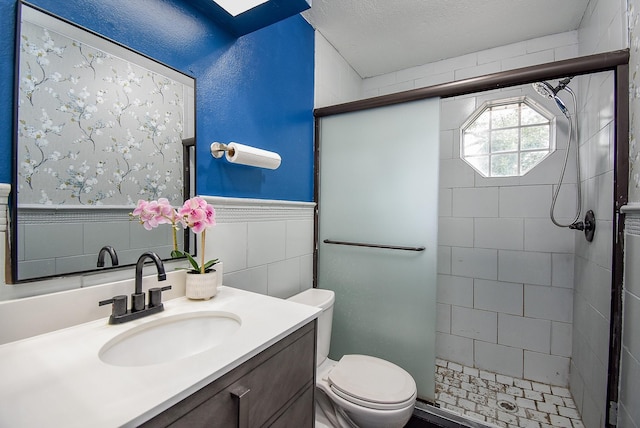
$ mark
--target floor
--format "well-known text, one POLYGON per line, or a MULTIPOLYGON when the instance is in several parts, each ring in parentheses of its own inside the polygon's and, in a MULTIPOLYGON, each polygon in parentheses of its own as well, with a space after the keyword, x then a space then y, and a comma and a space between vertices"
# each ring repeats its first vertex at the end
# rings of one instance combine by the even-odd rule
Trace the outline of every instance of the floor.
MULTIPOLYGON (((584 428, 574 402, 568 389, 529 381, 463 366, 459 364, 438 359, 436 359, 436 404, 445 409, 482 423, 482 426, 509 428, 584 428)), ((426 427, 439 425, 413 425, 417 427, 426 427)))

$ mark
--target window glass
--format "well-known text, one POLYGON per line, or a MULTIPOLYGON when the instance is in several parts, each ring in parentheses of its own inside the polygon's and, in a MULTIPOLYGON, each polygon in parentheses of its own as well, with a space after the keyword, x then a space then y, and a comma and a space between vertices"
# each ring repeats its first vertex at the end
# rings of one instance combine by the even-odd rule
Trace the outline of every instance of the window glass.
POLYGON ((461 129, 461 158, 482 175, 486 177, 504 177, 524 175, 554 151, 554 116, 526 97, 515 99, 501 100, 485 103, 469 117, 461 129))

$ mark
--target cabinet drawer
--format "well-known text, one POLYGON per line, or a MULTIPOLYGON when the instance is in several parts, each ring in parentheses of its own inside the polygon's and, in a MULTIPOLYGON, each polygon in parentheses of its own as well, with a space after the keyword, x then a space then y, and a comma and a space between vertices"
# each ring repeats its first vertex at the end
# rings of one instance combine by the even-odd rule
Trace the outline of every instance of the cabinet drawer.
MULTIPOLYGON (((290 417, 303 421, 302 415, 306 412, 313 421, 314 380, 315 366, 315 320, 298 330, 237 368, 188 397, 146 423, 145 427, 217 427, 226 428, 242 426, 239 416, 245 414, 244 420, 251 427, 267 426, 277 419, 281 423, 290 417), (291 415, 287 412, 291 409, 291 415)), ((302 422, 299 427, 312 426, 302 422)))

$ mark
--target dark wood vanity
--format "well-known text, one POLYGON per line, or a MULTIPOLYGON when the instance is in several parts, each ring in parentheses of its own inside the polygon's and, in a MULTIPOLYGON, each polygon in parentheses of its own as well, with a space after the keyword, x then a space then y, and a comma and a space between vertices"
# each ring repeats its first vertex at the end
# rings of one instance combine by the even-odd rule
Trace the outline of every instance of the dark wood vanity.
POLYGON ((238 428, 267 426, 280 427, 312 428, 314 424, 314 413, 316 324, 314 320, 287 336, 238 367, 143 424, 144 428, 169 427, 181 427, 190 428, 203 427, 238 428))

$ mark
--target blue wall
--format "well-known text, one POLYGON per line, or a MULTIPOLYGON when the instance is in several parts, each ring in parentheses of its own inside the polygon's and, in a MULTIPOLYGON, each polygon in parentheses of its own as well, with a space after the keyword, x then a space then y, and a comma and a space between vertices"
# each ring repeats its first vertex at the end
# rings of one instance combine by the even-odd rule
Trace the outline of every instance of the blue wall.
MULTIPOLYGON (((183 0, 31 0, 33 4, 119 42, 196 78, 197 152, 197 194, 302 201, 313 201, 313 107, 314 37, 312 28, 299 15, 237 39, 233 37, 183 0), (282 165, 274 171, 233 164, 212 158, 208 147, 212 141, 229 142, 233 141, 277 152, 282 156, 282 165)), ((0 173, 0 182, 11 183, 11 157, 13 94, 14 78, 15 0, 0 0, 0 145, 0 173)))

